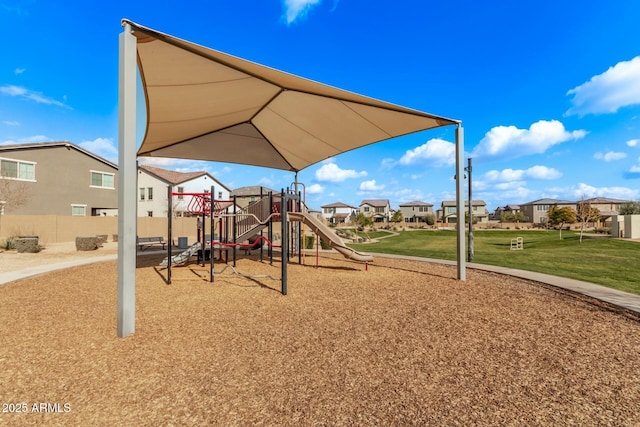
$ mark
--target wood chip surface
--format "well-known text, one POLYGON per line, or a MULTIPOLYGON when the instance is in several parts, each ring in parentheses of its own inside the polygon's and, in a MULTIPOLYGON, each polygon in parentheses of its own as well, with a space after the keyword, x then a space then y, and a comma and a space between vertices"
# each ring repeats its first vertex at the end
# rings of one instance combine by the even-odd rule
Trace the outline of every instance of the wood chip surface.
POLYGON ((280 264, 240 258, 235 272, 228 266, 217 264, 214 284, 202 279, 205 272, 174 268, 172 285, 164 284, 165 271, 154 268, 162 257, 140 257, 137 272, 136 334, 123 339, 116 338, 117 264, 113 261, 68 269, 0 286, 0 425, 262 425, 266 426, 527 425, 640 425, 640 322, 637 317, 583 297, 567 294, 535 283, 491 273, 470 271, 465 282, 456 281, 456 267, 422 262, 379 258, 367 268, 334 255, 322 255, 316 270, 314 257, 306 257, 307 265, 289 264, 287 297, 280 294, 280 282, 263 276, 280 277, 280 264), (28 411, 15 414, 16 404, 28 411))

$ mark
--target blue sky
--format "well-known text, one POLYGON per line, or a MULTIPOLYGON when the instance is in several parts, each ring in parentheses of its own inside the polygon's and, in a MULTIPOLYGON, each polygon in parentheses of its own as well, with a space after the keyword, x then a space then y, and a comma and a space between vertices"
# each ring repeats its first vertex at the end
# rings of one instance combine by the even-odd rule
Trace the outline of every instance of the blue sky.
MULTIPOLYGON (((395 2, 354 0, 177 0, 89 2, 82 1, 0 0, 0 144, 67 140, 117 162, 118 40, 122 18, 184 39, 281 70, 378 99, 463 121, 466 153, 473 158, 473 195, 486 201, 490 211, 501 205, 523 203, 546 197, 570 200, 596 196, 640 200, 640 2, 628 1, 460 1, 400 0, 395 2)), ((308 206, 315 208, 337 201, 358 206, 363 199, 386 198, 394 206, 418 199, 439 206, 442 200, 454 200, 454 127, 428 131, 368 146, 330 159, 301 171, 298 179, 305 183, 308 206)), ((182 171, 207 170, 230 188, 260 184, 279 190, 294 181, 294 173, 230 164, 140 158, 140 162, 182 171)))

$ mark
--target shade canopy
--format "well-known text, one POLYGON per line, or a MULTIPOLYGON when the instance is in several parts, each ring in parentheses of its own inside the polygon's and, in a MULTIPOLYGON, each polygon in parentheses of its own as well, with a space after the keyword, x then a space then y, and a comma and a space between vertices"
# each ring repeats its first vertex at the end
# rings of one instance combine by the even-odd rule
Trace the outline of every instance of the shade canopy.
POLYGON ((325 85, 245 60, 149 29, 124 19, 123 24, 129 24, 137 40, 138 65, 145 93, 147 108, 146 133, 138 152, 139 156, 182 158, 252 165, 296 172, 325 159, 356 148, 391 138, 437 127, 458 124, 458 121, 406 108, 325 85))

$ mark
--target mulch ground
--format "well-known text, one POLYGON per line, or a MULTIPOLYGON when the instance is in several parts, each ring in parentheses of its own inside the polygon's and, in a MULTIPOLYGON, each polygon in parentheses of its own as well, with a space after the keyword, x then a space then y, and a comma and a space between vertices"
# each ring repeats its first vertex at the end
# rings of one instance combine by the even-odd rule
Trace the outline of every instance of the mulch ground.
MULTIPOLYGON (((159 259, 145 256, 137 270, 137 333, 122 340, 116 337, 117 263, 95 263, 0 286, 0 424, 14 425, 428 425, 640 425, 640 322, 638 318, 587 299, 522 280, 485 272, 469 271, 466 282, 455 281, 456 267, 411 261, 380 258, 365 271, 365 267, 328 254, 320 259, 321 267, 289 265, 288 295, 282 297, 278 280, 237 276, 228 268, 209 283, 188 270, 173 271, 173 285, 164 285, 163 272, 155 269, 159 259)), ((242 258, 235 269, 242 274, 280 276, 280 266, 242 258)))

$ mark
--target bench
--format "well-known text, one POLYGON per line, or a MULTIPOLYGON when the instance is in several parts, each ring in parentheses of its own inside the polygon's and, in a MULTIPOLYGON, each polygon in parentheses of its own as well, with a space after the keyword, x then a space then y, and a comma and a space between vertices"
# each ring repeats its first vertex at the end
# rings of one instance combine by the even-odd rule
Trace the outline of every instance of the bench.
POLYGON ((166 242, 165 242, 163 237, 159 236, 161 237, 138 237, 137 240, 137 245, 139 249, 143 251, 147 248, 151 247, 154 245, 162 245, 162 248, 165 249, 166 242))

